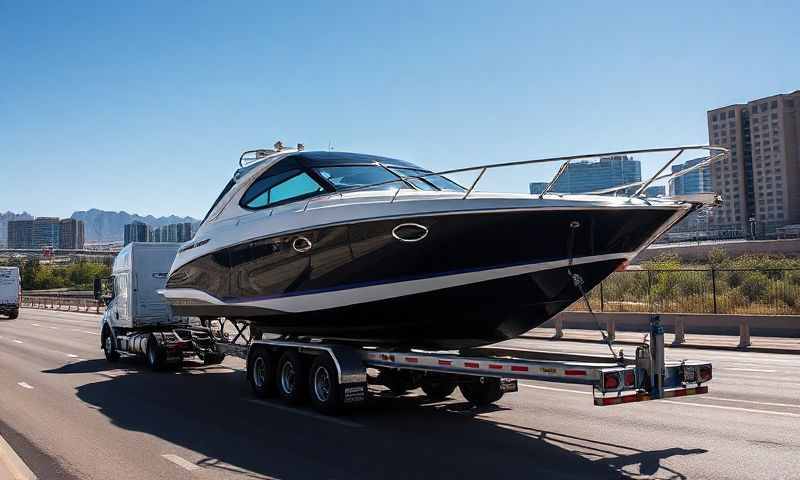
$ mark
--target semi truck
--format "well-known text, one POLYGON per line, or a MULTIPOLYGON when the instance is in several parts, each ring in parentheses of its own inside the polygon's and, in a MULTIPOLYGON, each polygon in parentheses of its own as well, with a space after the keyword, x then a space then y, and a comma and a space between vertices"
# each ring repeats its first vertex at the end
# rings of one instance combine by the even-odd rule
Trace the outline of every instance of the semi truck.
POLYGON ((18 267, 0 267, 0 315, 4 315, 11 319, 18 319, 21 295, 21 288, 20 275, 18 267))
POLYGON ((594 405, 603 406, 707 393, 708 388, 705 384, 712 379, 712 364, 700 361, 666 361, 664 351, 664 330, 657 315, 652 318, 648 340, 638 347, 633 358, 612 352, 613 357, 520 350, 497 347, 483 347, 451 352, 431 352, 396 346, 344 343, 325 339, 284 336, 271 338, 245 319, 179 317, 173 314, 157 293, 164 285, 179 244, 131 243, 120 252, 113 265, 111 283, 113 293, 100 323, 100 344, 108 361, 117 362, 123 354, 143 356, 150 369, 161 370, 171 365, 179 368, 185 358, 195 356, 207 364, 221 363, 226 356, 238 357, 245 361, 247 381, 257 397, 278 397, 290 404, 309 402, 318 411, 325 414, 338 414, 367 402, 370 384, 383 385, 398 395, 420 388, 432 401, 447 398, 458 388, 466 400, 478 407, 494 403, 508 393, 517 391, 517 380, 536 380, 592 385, 594 405))

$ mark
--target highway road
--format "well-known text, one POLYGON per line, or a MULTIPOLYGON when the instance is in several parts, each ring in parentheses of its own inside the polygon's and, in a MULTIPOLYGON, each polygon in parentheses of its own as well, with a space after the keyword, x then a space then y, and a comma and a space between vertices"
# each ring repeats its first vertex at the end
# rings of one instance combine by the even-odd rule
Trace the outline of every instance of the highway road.
MULTIPOLYGON (((0 319, 0 434, 40 479, 129 479, 326 478, 521 478, 800 479, 800 377, 795 375, 798 356, 706 350, 668 350, 669 359, 689 357, 714 361, 715 375, 708 395, 608 407, 594 407, 589 387, 539 382, 521 382, 520 392, 506 395, 495 407, 472 409, 458 393, 449 401, 430 403, 422 396, 394 397, 380 389, 364 410, 339 418, 320 417, 307 409, 286 408, 280 402, 255 400, 246 384, 240 359, 227 359, 222 366, 205 367, 195 362, 182 371, 151 373, 136 358, 108 365, 99 349, 96 315, 23 309, 19 320, 0 319)), ((507 344, 523 348, 603 353, 602 345, 536 340, 515 340, 507 344)))

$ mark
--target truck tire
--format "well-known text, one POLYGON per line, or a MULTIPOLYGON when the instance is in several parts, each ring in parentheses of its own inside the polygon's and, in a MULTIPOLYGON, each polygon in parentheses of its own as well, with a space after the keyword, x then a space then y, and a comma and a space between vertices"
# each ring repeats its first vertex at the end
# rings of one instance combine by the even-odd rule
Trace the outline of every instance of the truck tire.
POLYGON ((341 413, 343 409, 343 403, 340 392, 341 387, 339 382, 337 369, 331 357, 327 354, 320 354, 315 358, 309 371, 308 377, 309 381, 308 385, 311 402, 315 410, 327 415, 335 415, 341 413))
POLYGON ((495 402, 501 399, 504 393, 501 388, 500 379, 494 378, 481 378, 480 382, 476 381, 459 385, 459 388, 464 397, 471 403, 477 406, 486 406, 495 402))
POLYGON ((153 371, 159 371, 163 369, 165 365, 165 355, 161 346, 157 341, 154 334, 150 334, 147 340, 147 344, 145 356, 148 368, 153 371))
POLYGON ((207 352, 202 355, 202 358, 204 365, 214 365, 222 363, 226 355, 211 352, 207 352))
POLYGON ((13 320, 18 318, 19 312, 18 310, 13 310, 9 315, 9 319, 13 320))
POLYGON ((450 380, 437 378, 432 379, 424 379, 421 385, 423 391, 430 400, 442 400, 449 397, 454 391, 456 387, 456 383, 450 380))
POLYGON ((293 350, 288 350, 283 353, 278 363, 276 378, 277 391, 282 399, 290 404, 297 404, 301 403, 307 399, 308 376, 306 362, 304 358, 297 352, 293 350))
POLYGON ((256 347, 248 360, 247 371, 247 377, 253 391, 256 396, 261 398, 274 397, 276 384, 275 378, 276 374, 274 355, 266 349, 256 347))
POLYGON ((102 334, 102 348, 104 352, 106 360, 111 363, 118 362, 120 355, 116 348, 113 336, 111 334, 108 327, 104 327, 102 334))

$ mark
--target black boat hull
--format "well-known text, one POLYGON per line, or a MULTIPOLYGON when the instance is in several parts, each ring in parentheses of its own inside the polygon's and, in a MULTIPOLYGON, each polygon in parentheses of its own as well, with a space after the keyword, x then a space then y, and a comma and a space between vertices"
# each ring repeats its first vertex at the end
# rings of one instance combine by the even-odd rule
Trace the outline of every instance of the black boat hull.
POLYGON ((511 339, 547 321, 581 296, 567 272, 580 274, 587 292, 666 227, 683 217, 684 208, 553 211, 538 210, 456 214, 373 220, 345 225, 334 225, 251 241, 200 257, 174 271, 166 288, 199 291, 212 296, 217 304, 200 301, 172 301, 173 309, 178 314, 208 317, 221 316, 248 319, 265 332, 380 344, 391 343, 423 348, 462 348, 511 339), (419 241, 404 242, 395 235, 421 236, 421 230, 396 231, 397 225, 421 225, 427 232, 419 241), (303 253, 292 247, 300 236, 309 240, 313 248, 303 253), (426 288, 407 289, 424 282, 426 288), (575 264, 569 267, 569 257, 575 257, 575 264), (580 226, 571 230, 572 221, 580 226))

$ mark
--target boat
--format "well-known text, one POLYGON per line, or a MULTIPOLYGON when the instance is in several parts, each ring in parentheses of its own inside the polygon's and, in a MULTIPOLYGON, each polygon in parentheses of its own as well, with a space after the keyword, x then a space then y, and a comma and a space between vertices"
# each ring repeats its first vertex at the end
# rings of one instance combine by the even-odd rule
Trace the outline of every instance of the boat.
POLYGON ((519 336, 561 312, 614 271, 621 268, 658 237, 692 211, 719 201, 715 194, 698 194, 688 198, 645 198, 643 192, 682 152, 701 149, 710 153, 706 161, 679 174, 703 167, 727 154, 721 147, 695 146, 604 153, 493 164, 436 173, 406 161, 366 154, 286 148, 278 142, 274 148, 243 152, 237 170, 209 210, 192 240, 179 249, 162 294, 176 314, 246 321, 260 332, 377 345, 388 344, 427 349, 458 349, 489 344, 519 336), (673 151, 679 152, 649 180, 605 191, 571 195, 550 191, 571 161, 604 156, 673 151), (490 169, 555 161, 565 162, 543 193, 537 195, 478 192, 475 186, 490 169), (474 171, 475 181, 463 186, 450 177, 474 171))

